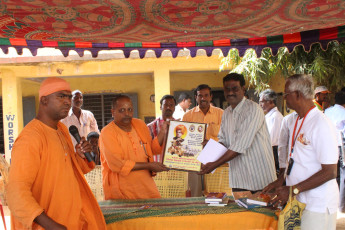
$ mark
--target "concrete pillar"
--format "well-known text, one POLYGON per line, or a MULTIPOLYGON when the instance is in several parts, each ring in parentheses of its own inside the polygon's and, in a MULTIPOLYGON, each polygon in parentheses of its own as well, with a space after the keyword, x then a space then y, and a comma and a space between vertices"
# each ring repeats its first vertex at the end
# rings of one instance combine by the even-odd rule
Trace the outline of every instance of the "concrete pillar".
POLYGON ((4 138, 5 159, 10 162, 11 157, 11 153, 14 142, 20 132, 23 128, 23 114, 21 82, 21 79, 16 77, 14 73, 10 70, 6 69, 0 69, 0 75, 2 79, 2 92, 3 114, 4 138))
POLYGON ((158 68, 154 70, 154 78, 155 98, 155 111, 156 117, 162 116, 161 115, 160 104, 160 100, 164 95, 169 94, 170 94, 170 73, 169 69, 163 68, 158 68))

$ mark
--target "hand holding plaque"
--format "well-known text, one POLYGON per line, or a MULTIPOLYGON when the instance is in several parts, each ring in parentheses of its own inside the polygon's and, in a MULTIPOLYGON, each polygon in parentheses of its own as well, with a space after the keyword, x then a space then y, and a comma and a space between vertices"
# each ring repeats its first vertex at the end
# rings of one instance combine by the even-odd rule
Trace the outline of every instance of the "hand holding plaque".
POLYGON ((206 124, 202 123, 198 123, 175 121, 170 121, 170 123, 167 135, 164 152, 163 160, 163 164, 172 169, 182 170, 187 171, 200 171, 201 163, 196 159, 202 150, 203 147, 202 143, 205 138, 206 128, 206 124))

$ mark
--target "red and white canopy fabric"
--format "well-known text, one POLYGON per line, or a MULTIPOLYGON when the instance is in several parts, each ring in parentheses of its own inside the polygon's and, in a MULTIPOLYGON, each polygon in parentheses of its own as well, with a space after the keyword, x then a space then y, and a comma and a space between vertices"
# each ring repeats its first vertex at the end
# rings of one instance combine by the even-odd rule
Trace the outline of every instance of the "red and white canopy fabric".
POLYGON ((226 56, 230 48, 237 48, 242 56, 247 48, 254 48, 260 55, 262 48, 270 47, 275 54, 279 47, 286 46, 291 51, 296 45, 303 44, 308 51, 311 44, 318 42, 325 48, 330 40, 344 41, 345 35, 345 2, 340 0, 234 0, 230 1, 220 0, 146 0, 142 1, 134 0, 0 0, 0 48, 6 53, 9 47, 15 47, 20 55, 23 48, 28 48, 35 56, 38 48, 47 47, 59 48, 66 57, 70 50, 76 50, 81 57, 85 50, 89 50, 95 58, 100 50, 122 50, 127 58, 132 50, 139 50, 140 57, 144 57, 147 50, 154 50, 158 58, 164 50, 171 50, 173 58, 177 56, 179 50, 186 48, 190 50, 191 56, 195 56, 198 49, 206 50, 207 55, 211 55, 213 49, 220 48, 226 56))

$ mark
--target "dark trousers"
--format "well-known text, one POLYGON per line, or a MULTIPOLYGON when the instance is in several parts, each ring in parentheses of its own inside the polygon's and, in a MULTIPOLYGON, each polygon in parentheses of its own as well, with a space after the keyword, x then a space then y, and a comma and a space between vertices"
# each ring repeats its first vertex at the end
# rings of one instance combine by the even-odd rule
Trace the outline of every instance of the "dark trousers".
POLYGON ((338 166, 339 164, 338 170, 338 174, 337 179, 340 189, 340 194, 339 210, 344 213, 345 211, 345 167, 343 163, 342 152, 340 145, 339 147, 339 161, 338 166))
POLYGON ((276 172, 279 173, 279 165, 278 150, 278 146, 272 146, 273 153, 274 157, 276 172))

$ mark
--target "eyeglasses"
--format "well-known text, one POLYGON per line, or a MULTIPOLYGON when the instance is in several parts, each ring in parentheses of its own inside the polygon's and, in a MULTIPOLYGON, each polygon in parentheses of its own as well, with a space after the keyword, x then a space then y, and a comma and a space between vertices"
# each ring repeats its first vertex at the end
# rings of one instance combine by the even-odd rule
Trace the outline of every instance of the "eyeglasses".
POLYGON ((297 91, 291 91, 293 92, 283 93, 283 97, 287 97, 286 96, 295 92, 297 91))

